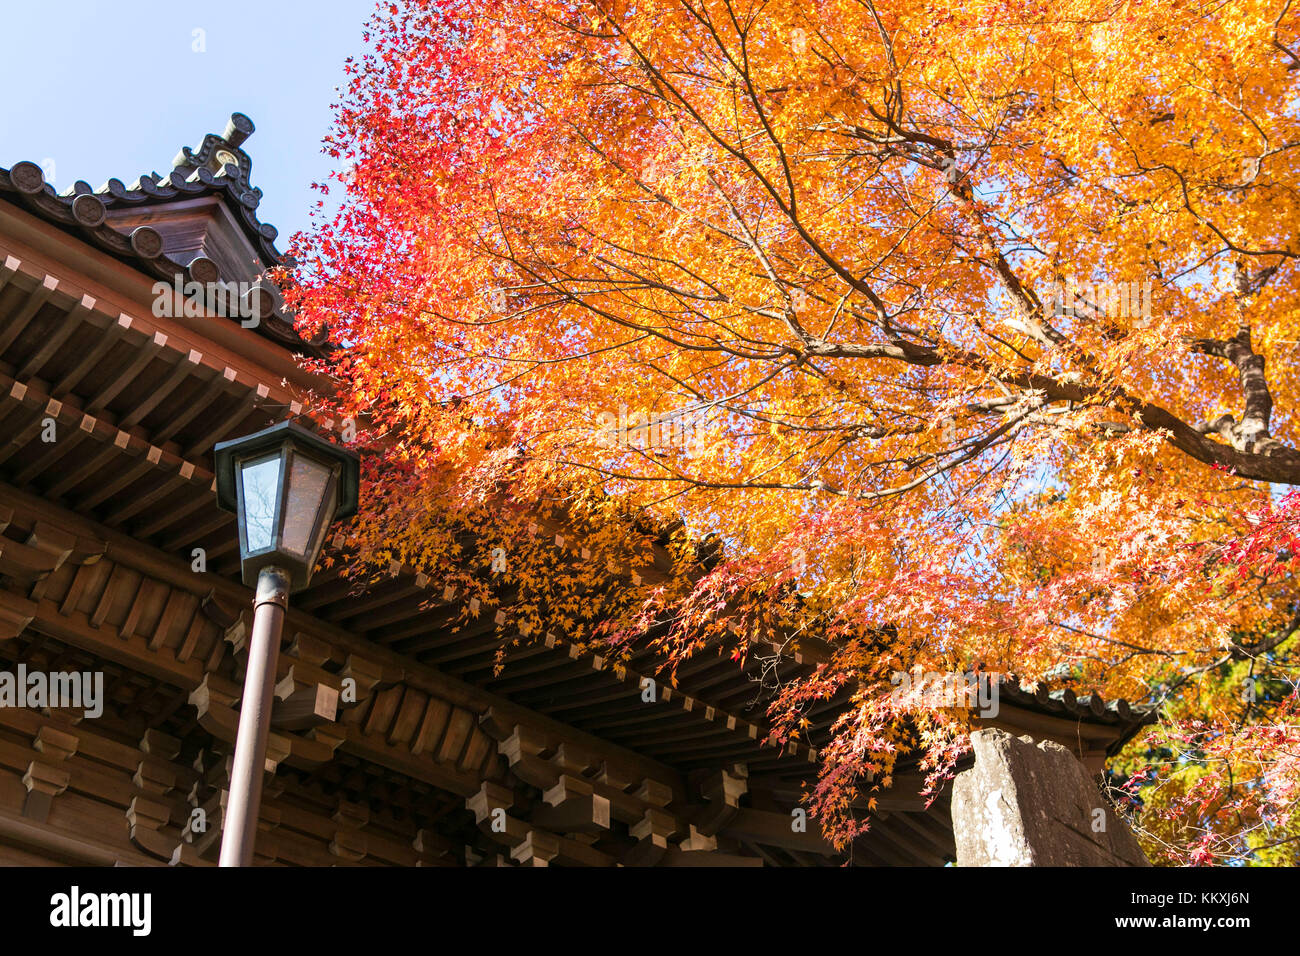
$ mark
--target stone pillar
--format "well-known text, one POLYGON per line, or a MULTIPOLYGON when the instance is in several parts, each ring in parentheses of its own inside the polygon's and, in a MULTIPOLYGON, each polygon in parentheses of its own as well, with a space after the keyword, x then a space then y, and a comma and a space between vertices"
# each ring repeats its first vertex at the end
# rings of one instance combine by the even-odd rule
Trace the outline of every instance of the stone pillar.
POLYGON ((983 729, 971 734, 975 758, 974 767, 957 775, 953 785, 952 818, 959 867, 998 866, 1150 866, 1130 829, 1113 811, 1087 770, 1067 749, 1052 741, 1034 742, 1030 736, 1017 738, 1003 730, 983 729))

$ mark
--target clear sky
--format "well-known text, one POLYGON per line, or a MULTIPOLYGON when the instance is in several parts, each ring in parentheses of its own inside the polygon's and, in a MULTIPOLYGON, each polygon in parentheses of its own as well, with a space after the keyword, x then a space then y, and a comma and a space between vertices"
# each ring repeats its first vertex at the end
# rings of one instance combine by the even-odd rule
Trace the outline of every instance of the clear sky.
POLYGON ((252 183, 265 193, 258 217, 280 229, 279 247, 283 250, 291 233, 306 226, 308 209, 320 196, 309 188, 312 181, 322 181, 337 164, 320 153, 320 140, 328 129, 345 58, 363 53, 362 28, 374 7, 374 0, 229 0, 205 6, 124 0, 44 0, 34 3, 0 1, 0 165, 7 168, 24 159, 39 163, 58 192, 82 178, 96 188, 113 176, 129 184, 145 171, 166 174, 181 146, 197 147, 207 132, 221 133, 232 111, 247 113, 258 129, 243 146, 252 158, 252 183))

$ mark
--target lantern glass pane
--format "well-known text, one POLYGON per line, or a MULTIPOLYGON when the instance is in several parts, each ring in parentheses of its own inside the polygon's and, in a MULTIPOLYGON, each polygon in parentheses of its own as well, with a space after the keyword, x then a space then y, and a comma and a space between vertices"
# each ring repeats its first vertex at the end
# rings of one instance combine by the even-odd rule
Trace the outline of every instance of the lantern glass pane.
POLYGON ((313 534, 320 516, 333 468, 296 453, 291 458, 288 490, 283 528, 282 549, 305 559, 312 557, 308 553, 309 547, 314 543, 313 534))
POLYGON ((321 551, 329 526, 338 507, 338 481, 332 476, 326 492, 326 499, 322 511, 322 517, 317 529, 309 551, 305 556, 309 571, 314 564, 321 551))
POLYGON ((246 544, 249 553, 255 553, 269 548, 274 544, 276 508, 279 497, 280 477, 280 455, 272 456, 241 462, 241 490, 242 494, 246 544))

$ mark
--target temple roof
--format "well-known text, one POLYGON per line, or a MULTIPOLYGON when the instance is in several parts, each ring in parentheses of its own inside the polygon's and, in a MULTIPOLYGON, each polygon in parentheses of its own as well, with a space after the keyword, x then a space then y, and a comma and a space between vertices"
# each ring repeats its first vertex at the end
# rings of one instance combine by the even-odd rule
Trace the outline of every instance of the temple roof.
POLYGON ((1122 697, 1107 701, 1100 694, 1078 695, 1071 689, 1049 689, 1040 683, 1036 689, 1020 680, 1015 674, 1002 677, 998 691, 1009 703, 1045 714, 1067 717, 1097 724, 1119 726, 1130 732, 1157 720, 1158 710, 1152 706, 1134 706, 1122 697))
MULTIPOLYGON (((153 277, 168 282, 255 282, 266 270, 287 261, 274 244, 279 230, 257 218, 263 191, 251 185, 252 160, 242 147, 256 127, 243 113, 233 113, 222 134, 207 133, 197 149, 181 148, 165 176, 155 172, 141 174, 129 185, 114 177, 97 188, 80 179, 62 193, 56 193, 38 164, 26 160, 0 170, 0 199, 11 201, 153 277)), ((256 331, 293 351, 322 355, 328 338, 325 328, 307 341, 297 334, 276 290, 273 307, 266 308, 256 331)))
POLYGON ((1159 716, 1159 708, 1153 705, 1133 705, 1123 698, 1107 700, 1097 693, 1078 695, 1070 688, 1052 689, 1041 683, 1034 687, 1021 681, 1017 675, 1004 675, 999 680, 998 691, 1001 703, 1029 712, 1092 726, 1102 740, 1106 732, 1114 735, 1105 746, 1108 755, 1114 755, 1143 728, 1157 721, 1159 716))

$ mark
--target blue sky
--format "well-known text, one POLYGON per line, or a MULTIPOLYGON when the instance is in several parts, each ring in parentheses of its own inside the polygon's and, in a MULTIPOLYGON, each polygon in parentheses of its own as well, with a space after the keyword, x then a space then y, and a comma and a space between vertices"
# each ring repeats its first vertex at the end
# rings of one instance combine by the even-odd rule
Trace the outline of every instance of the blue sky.
POLYGON ((145 171, 166 174, 181 146, 197 147, 206 132, 221 133, 231 112, 245 112, 258 127, 245 146, 253 161, 253 184, 264 191, 258 218, 279 228, 281 250, 292 233, 307 226, 309 206, 320 198, 309 185, 323 180, 337 164, 320 153, 320 141, 328 128, 346 56, 363 53, 362 30, 375 0, 228 0, 205 8, 125 0, 45 0, 39 3, 5 3, 0 36, 0 165, 7 168, 24 159, 40 164, 59 192, 81 178, 96 188, 114 175, 129 184, 145 171))

